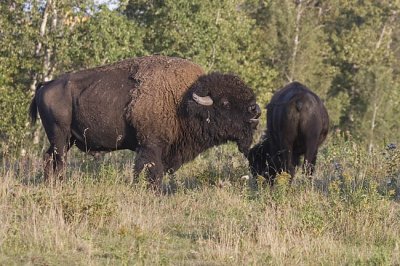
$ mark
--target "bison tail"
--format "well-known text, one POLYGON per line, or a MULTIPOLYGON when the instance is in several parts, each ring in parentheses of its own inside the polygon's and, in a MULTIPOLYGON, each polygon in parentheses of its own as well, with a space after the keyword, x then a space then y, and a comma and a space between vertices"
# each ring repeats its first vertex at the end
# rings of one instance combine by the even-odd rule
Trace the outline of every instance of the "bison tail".
POLYGON ((38 86, 37 84, 35 94, 29 108, 29 114, 32 124, 35 124, 37 119, 38 110, 37 107, 36 98, 36 94, 40 87, 41 87, 45 84, 43 83, 38 83, 38 86))
POLYGON ((37 106, 35 97, 34 97, 30 105, 29 110, 29 114, 31 121, 33 125, 36 123, 38 110, 37 111, 37 106))
POLYGON ((296 109, 300 112, 301 111, 303 106, 303 102, 300 100, 296 100, 295 105, 296 103, 296 109))

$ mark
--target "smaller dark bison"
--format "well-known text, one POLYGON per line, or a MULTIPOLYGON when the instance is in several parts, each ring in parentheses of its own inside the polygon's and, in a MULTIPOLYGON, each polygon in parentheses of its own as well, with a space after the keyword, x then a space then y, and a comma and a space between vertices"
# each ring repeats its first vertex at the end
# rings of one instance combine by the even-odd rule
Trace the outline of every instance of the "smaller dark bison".
POLYGON ((264 176, 269 184, 272 185, 277 174, 282 171, 288 171, 292 180, 295 174, 295 167, 300 164, 300 156, 304 155, 303 171, 309 176, 313 173, 316 161, 318 149, 326 138, 328 131, 329 123, 329 119, 327 111, 323 103, 318 96, 305 86, 298 82, 292 82, 275 93, 270 102, 266 107, 267 111, 267 128, 259 143, 254 146, 250 151, 248 156, 251 172, 253 176, 260 175, 264 176))

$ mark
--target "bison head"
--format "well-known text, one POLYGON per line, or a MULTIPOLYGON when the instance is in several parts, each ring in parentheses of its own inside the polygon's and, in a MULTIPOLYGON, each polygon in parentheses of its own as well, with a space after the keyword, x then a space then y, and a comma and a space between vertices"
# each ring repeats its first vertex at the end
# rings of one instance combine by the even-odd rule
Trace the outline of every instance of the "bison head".
POLYGON ((281 158, 278 151, 276 149, 276 145, 272 144, 274 143, 264 135, 262 140, 251 148, 248 155, 248 159, 251 172, 254 178, 258 175, 263 175, 271 186, 278 170, 282 167, 281 158))
POLYGON ((237 143, 239 150, 247 156, 252 141, 253 133, 259 123, 258 119, 261 113, 260 107, 256 104, 256 98, 254 93, 239 77, 229 74, 211 73, 200 77, 194 85, 190 88, 186 101, 186 109, 192 123, 192 128, 197 131, 196 134, 210 146, 221 144, 229 141, 233 141, 237 143))

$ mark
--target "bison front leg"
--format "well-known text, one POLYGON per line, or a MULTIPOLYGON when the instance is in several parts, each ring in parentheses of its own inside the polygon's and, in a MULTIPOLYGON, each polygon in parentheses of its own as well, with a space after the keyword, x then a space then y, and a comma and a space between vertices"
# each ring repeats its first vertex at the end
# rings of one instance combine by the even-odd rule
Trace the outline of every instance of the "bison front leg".
POLYGON ((136 157, 134 170, 136 176, 144 171, 147 176, 149 182, 151 187, 156 190, 161 190, 162 181, 162 177, 164 172, 164 167, 162 163, 161 156, 161 149, 155 146, 145 146, 141 147, 136 157))

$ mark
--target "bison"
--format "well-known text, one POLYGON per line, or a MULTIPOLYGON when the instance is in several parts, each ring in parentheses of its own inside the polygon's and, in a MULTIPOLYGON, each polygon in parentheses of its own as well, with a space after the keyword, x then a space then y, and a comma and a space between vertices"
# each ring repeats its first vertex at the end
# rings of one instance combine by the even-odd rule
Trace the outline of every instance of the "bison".
POLYGON ((329 123, 329 119, 327 111, 323 103, 318 96, 305 86, 298 82, 292 82, 287 85, 274 94, 270 102, 266 107, 267 111, 267 128, 259 143, 250 149, 248 158, 251 172, 253 176, 260 175, 264 176, 269 184, 272 185, 277 174, 282 171, 288 171, 292 180, 295 174, 295 167, 300 164, 300 156, 304 154, 303 170, 308 176, 313 173, 317 157, 318 148, 326 138, 328 131, 329 123))
POLYGON ((185 59, 155 55, 124 60, 116 63, 95 68, 65 74, 54 80, 38 85, 36 92, 30 107, 30 116, 34 124, 39 112, 50 146, 44 156, 44 176, 46 180, 50 177, 55 176, 62 178, 65 167, 67 151, 75 144, 83 152, 95 152, 128 149, 137 152, 134 165, 136 175, 146 168, 148 179, 154 188, 160 188, 163 173, 176 171, 181 165, 193 159, 208 148, 231 141, 236 142, 239 149, 244 155, 248 153, 261 111, 256 102, 255 94, 238 76, 231 74, 213 73, 205 74, 201 67, 185 59))

